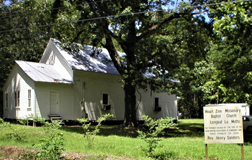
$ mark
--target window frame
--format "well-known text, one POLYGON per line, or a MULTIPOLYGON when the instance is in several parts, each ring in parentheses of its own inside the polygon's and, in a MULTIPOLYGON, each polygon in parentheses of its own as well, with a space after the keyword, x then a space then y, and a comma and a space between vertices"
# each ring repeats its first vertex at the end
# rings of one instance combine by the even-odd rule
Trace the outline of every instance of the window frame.
POLYGON ((109 97, 108 93, 103 93, 102 96, 102 105, 109 105, 109 97), (106 98, 105 102, 104 99, 104 98, 106 98), (103 96, 107 95, 106 96, 106 97, 103 96), (108 103, 105 103, 106 102, 108 103))
POLYGON ((54 51, 52 51, 48 59, 48 64, 50 65, 54 65, 55 63, 55 54, 52 52, 54 51))
POLYGON ((161 111, 160 100, 159 102, 159 97, 155 97, 154 100, 154 111, 156 112, 160 112, 161 111))
POLYGON ((154 105, 155 107, 159 107, 159 97, 155 97, 154 101, 154 105))
POLYGON ((20 91, 18 89, 15 93, 15 106, 16 108, 20 107, 20 91))
POLYGON ((28 89, 28 106, 30 109, 31 105, 31 89, 28 89))
POLYGON ((5 108, 8 108, 9 106, 9 95, 7 91, 5 94, 5 108))

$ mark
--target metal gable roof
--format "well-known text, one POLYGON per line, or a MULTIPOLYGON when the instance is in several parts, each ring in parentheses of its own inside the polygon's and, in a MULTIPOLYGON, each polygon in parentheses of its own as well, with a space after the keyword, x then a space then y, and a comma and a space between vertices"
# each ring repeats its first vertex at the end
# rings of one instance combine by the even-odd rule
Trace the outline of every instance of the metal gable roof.
MULTIPOLYGON (((51 38, 49 43, 52 42, 64 59, 60 59, 67 62, 70 67, 74 70, 77 70, 95 72, 106 73, 119 75, 119 73, 115 67, 113 63, 107 50, 103 48, 98 48, 100 53, 93 55, 93 47, 86 45, 83 50, 79 50, 78 53, 70 53, 65 50, 60 46, 61 42, 55 39, 51 38)), ((30 78, 36 82, 62 83, 69 84, 73 83, 72 77, 66 78, 65 74, 60 70, 56 66, 43 63, 30 62, 26 61, 21 61, 17 60, 16 63, 30 78)), ((156 76, 155 74, 150 72, 147 70, 143 75, 146 77, 151 78, 156 76)), ((123 57, 127 54, 118 51, 119 56, 123 57)))
POLYGON ((43 82, 58 83, 62 83, 69 84, 74 83, 70 80, 64 79, 62 75, 54 66, 42 63, 31 62, 25 61, 21 61, 17 60, 15 61, 20 67, 30 78, 36 82, 43 82))
MULTIPOLYGON (((114 74, 118 74, 119 76, 119 73, 112 62, 112 61, 107 50, 103 48, 99 48, 99 53, 95 55, 91 55, 93 54, 93 47, 91 46, 86 45, 84 48, 84 50, 80 50, 78 53, 74 54, 70 53, 61 48, 60 45, 61 42, 55 39, 51 39, 62 55, 66 60, 68 63, 72 68, 72 69, 79 70, 95 72, 107 73, 114 74)), ((119 55, 123 57, 125 54, 121 52, 118 52, 119 55)))
MULTIPOLYGON (((107 49, 103 48, 95 48, 99 50, 98 54, 93 55, 93 47, 88 45, 85 45, 83 50, 79 50, 79 52, 74 54, 70 53, 65 50, 60 46, 61 42, 55 39, 51 38, 51 40, 55 45, 61 54, 65 59, 71 67, 72 69, 79 70, 106 73, 115 74, 119 75, 119 73, 114 65, 108 52, 107 49)), ((148 78, 152 78, 157 76, 147 70, 146 71, 143 75, 148 78)), ((125 53, 121 52, 117 52, 120 57, 125 57, 126 55, 125 53)), ((81 44, 76 44, 79 45, 81 44)))

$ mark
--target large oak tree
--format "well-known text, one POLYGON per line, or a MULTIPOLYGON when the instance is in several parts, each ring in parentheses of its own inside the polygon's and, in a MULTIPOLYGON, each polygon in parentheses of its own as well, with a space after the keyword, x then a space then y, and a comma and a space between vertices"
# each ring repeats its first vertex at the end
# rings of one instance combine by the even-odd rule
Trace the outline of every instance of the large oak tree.
MULTIPOLYGON (((175 20, 183 18, 190 20, 192 17, 191 9, 176 10, 172 4, 176 2, 164 0, 138 0, 130 1, 126 0, 112 1, 107 0, 102 1, 86 0, 88 1, 72 0, 70 2, 70 6, 73 6, 76 12, 77 23, 72 24, 75 35, 65 35, 67 40, 81 43, 86 37, 87 32, 88 34, 93 46, 101 46, 107 49, 114 65, 117 69, 122 78, 125 97, 125 125, 137 125, 136 106, 136 91, 137 87, 156 86, 153 84, 160 84, 169 78, 172 78, 172 68, 166 67, 170 65, 162 65, 165 63, 174 63, 171 61, 163 59, 162 58, 165 54, 169 54, 164 48, 169 45, 169 35, 163 36, 159 36, 165 25, 167 26, 175 20), (127 55, 123 58, 118 55, 116 45, 127 55), (146 72, 153 73, 154 76, 150 77, 145 76, 146 72), (164 41, 164 43, 157 43, 160 41, 164 41)), ((68 15, 68 17, 72 17, 70 12, 63 11, 59 11, 57 15, 59 19, 68 15)), ((56 0, 54 5, 66 4, 59 0, 56 0)), ((173 34, 171 31, 169 34, 173 34)))

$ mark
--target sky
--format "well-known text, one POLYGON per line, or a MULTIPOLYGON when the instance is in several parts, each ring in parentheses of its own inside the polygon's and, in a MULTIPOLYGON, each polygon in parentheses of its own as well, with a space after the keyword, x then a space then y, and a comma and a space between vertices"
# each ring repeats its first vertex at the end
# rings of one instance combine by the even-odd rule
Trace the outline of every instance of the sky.
MULTIPOLYGON (((178 7, 180 2, 189 3, 189 0, 182 0, 184 1, 180 0, 176 0, 178 1, 174 0, 177 2, 173 5, 171 5, 163 6, 163 9, 172 9, 172 10, 177 8, 178 7)), ((207 12, 201 13, 199 13, 200 11, 196 9, 195 9, 194 13, 197 13, 198 11, 199 15, 201 15, 205 17, 205 21, 208 22, 210 22, 210 20, 207 14, 207 12)))
POLYGON ((6 5, 10 5, 11 3, 11 1, 9 0, 5 0, 4 4, 6 5))
MULTIPOLYGON (((171 5, 171 4, 167 6, 163 6, 163 9, 172 9, 172 10, 177 8, 180 2, 182 2, 186 3, 190 1, 191 0, 175 0, 175 4, 171 5)), ((203 15, 205 17, 205 21, 208 22, 210 22, 209 16, 208 18, 206 11, 205 13, 200 14, 203 15)), ((13 2, 10 0, 5 0, 4 3, 5 5, 9 5, 13 2)), ((197 12, 197 10, 194 11, 197 12)))

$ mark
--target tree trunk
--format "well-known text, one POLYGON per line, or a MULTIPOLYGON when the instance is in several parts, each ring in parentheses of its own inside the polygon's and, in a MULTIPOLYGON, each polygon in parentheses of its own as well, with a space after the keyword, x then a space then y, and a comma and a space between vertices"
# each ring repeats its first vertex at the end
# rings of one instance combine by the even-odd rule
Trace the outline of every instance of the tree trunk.
POLYGON ((125 82, 124 88, 125 98, 125 112, 124 125, 126 126, 130 126, 134 127, 137 126, 136 109, 136 90, 135 86, 131 85, 131 82, 125 82))

